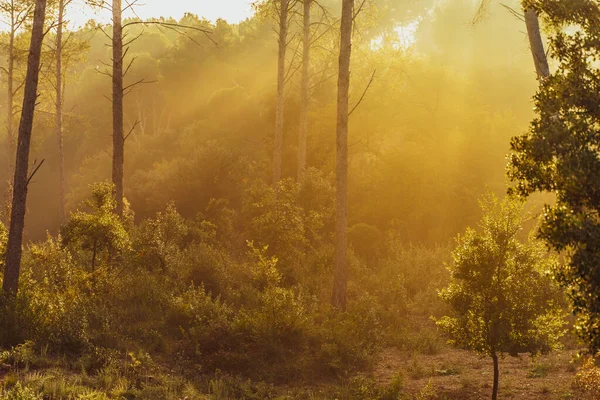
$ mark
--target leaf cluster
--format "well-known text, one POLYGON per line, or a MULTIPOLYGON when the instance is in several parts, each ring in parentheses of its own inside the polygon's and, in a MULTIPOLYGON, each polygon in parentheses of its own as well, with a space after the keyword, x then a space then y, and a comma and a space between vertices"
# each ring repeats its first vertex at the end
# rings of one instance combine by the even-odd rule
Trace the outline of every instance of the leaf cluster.
POLYGON ((509 175, 516 183, 513 190, 522 196, 527 196, 535 192, 550 192, 556 196, 556 201, 545 208, 540 235, 551 247, 568 255, 569 264, 559 270, 557 275, 561 283, 569 290, 576 312, 580 315, 579 332, 594 352, 600 349, 600 301, 600 271, 597 267, 600 262, 600 155, 598 151, 600 143, 600 73, 597 62, 600 57, 600 29, 597 22, 600 17, 600 5, 596 2, 587 0, 575 1, 542 1, 532 3, 549 23, 551 33, 550 42, 551 56, 557 63, 556 71, 542 83, 535 99, 535 108, 537 115, 526 134, 513 138, 511 146, 513 151, 509 161, 509 175))

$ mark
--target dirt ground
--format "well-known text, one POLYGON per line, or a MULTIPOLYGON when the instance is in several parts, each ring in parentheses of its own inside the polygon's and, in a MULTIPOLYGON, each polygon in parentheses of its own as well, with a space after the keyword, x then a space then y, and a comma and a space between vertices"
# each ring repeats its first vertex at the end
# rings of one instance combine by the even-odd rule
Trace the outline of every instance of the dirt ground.
MULTIPOLYGON (((392 348, 384 351, 375 371, 375 377, 379 384, 386 385, 390 383, 395 375, 400 372, 403 377, 405 391, 418 398, 433 398, 459 400, 490 400, 493 380, 493 368, 491 359, 479 357, 472 352, 454 349, 444 349, 438 354, 432 355, 414 354, 392 348)), ((575 368, 571 362, 576 351, 562 351, 546 356, 539 357, 533 360, 527 355, 516 357, 507 356, 500 360, 499 399, 523 399, 532 400, 565 399, 581 400, 590 398, 580 393, 571 386, 575 373, 575 368)))

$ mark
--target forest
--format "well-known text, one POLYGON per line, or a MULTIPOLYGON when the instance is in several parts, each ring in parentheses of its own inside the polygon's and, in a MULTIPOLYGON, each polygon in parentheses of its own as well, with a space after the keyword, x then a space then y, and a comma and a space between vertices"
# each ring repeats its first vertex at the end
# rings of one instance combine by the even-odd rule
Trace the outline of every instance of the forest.
POLYGON ((142 19, 137 12, 149 6, 137 0, 0 0, 0 400, 112 399, 189 400, 279 399, 356 400, 600 399, 600 0, 248 0, 252 13, 239 22, 204 17, 195 2, 183 17, 173 17, 160 0, 163 15, 142 19), (82 23, 82 9, 98 17, 82 23))

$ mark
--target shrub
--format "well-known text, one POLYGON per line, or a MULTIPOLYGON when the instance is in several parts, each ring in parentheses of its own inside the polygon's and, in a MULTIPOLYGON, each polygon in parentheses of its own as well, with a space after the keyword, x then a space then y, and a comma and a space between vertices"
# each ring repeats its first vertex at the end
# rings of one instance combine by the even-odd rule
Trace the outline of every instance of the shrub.
POLYGON ((22 282, 21 291, 31 297, 37 316, 38 327, 36 335, 30 338, 36 340, 40 346, 48 345, 52 351, 74 353, 81 353, 89 345, 88 317, 90 310, 90 298, 85 294, 89 293, 91 281, 89 274, 78 267, 74 261, 69 251, 61 246, 60 241, 49 236, 45 242, 32 245, 24 257, 23 268, 27 272, 22 282))
POLYGON ((184 246, 184 240, 188 234, 189 229, 186 222, 183 218, 177 211, 174 202, 168 203, 165 212, 157 212, 155 219, 148 219, 142 222, 136 229, 133 242, 138 256, 138 262, 141 261, 146 268, 152 269, 157 263, 160 270, 164 273, 168 272, 173 258, 177 258, 178 254, 184 246))
POLYGON ((400 371, 393 375, 391 382, 383 389, 381 395, 380 400, 398 400, 401 394, 404 387, 404 376, 400 371))
POLYGON ((574 386, 583 392, 592 396, 592 398, 600 398, 600 368, 597 364, 597 360, 593 357, 587 357, 577 372, 574 382, 574 386))
POLYGON ((42 396, 38 394, 32 389, 28 387, 24 387, 20 382, 17 382, 15 386, 7 390, 0 390, 0 394, 3 399, 8 400, 42 400, 42 396))
POLYGON ((375 356, 382 343, 382 332, 376 304, 372 297, 366 296, 350 304, 346 313, 328 314, 324 320, 314 324, 318 326, 318 332, 314 335, 320 346, 315 356, 315 367, 318 374, 326 376, 344 376, 350 372, 363 370, 371 366, 375 356))
POLYGON ((26 293, 20 292, 16 298, 9 296, 4 296, 0 289, 0 347, 11 347, 17 345, 35 337, 38 331, 39 323, 39 313, 36 311, 31 299, 26 293))

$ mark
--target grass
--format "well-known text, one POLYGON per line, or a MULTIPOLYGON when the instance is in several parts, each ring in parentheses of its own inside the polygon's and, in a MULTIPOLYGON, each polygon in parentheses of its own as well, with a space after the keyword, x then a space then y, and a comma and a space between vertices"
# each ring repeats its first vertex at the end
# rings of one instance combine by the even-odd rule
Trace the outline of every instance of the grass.
POLYGON ((551 363, 547 361, 543 362, 535 361, 528 374, 528 378, 543 378, 547 377, 550 372, 555 368, 551 363))
MULTIPOLYGON (((204 377, 185 376, 185 371, 175 371, 152 361, 149 355, 126 356, 95 371, 87 371, 78 364, 61 359, 54 359, 20 349, 11 370, 0 376, 0 398, 16 398, 20 400, 47 400, 71 399, 106 400, 115 398, 161 400, 187 399, 192 400, 274 399, 339 400, 357 400, 361 399, 398 400, 418 399, 425 400, 488 400, 491 392, 492 374, 491 361, 467 351, 459 350, 443 345, 434 355, 394 348, 385 349, 374 369, 360 374, 344 377, 337 383, 309 383, 283 387, 251 382, 221 373, 204 377)), ((588 399, 572 383, 576 372, 571 366, 572 352, 566 351, 531 360, 528 356, 502 358, 500 365, 500 398, 525 398, 532 400, 588 399)))

